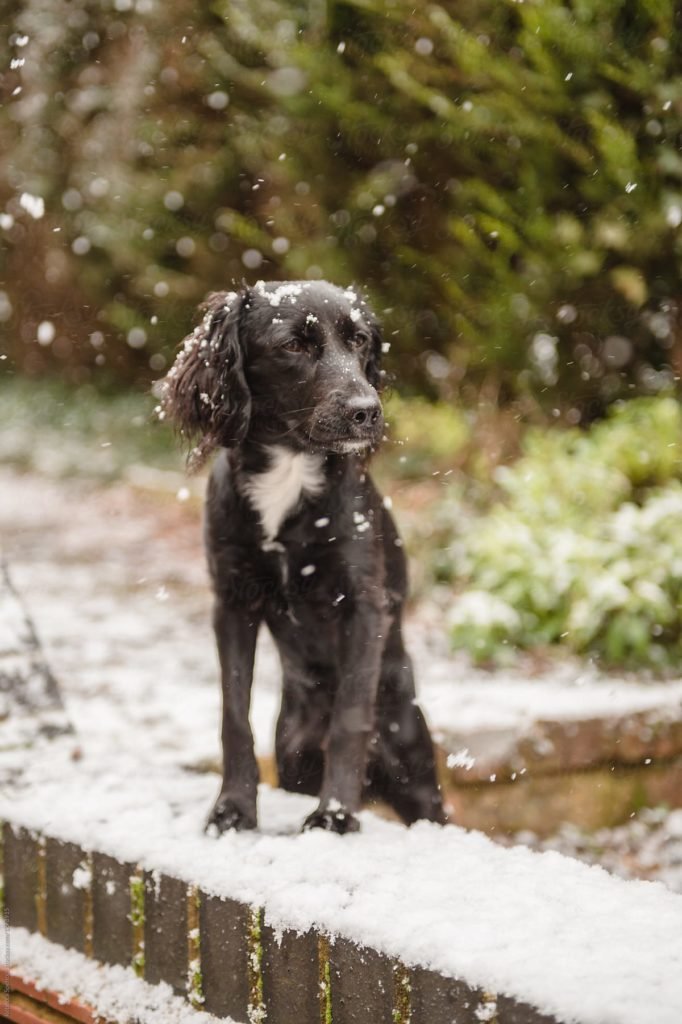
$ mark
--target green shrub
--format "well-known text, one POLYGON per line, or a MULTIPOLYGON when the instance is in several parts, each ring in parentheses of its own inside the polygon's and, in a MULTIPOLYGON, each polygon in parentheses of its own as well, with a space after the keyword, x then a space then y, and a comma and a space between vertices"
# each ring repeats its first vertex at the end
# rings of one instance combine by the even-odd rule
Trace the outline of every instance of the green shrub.
POLYGON ((497 476, 504 495, 483 518, 472 523, 454 547, 454 561, 467 586, 451 611, 452 640, 481 661, 504 656, 509 649, 558 644, 579 654, 592 654, 608 663, 671 666, 682 656, 682 474, 682 413, 673 399, 633 400, 587 433, 572 431, 530 435, 522 458, 497 476))
POLYGON ((8 325, 9 355, 29 373, 51 368, 71 377, 149 378, 162 372, 205 292, 241 279, 326 276, 341 283, 363 282, 386 323, 404 379, 416 390, 459 392, 470 402, 486 391, 592 416, 621 395, 658 392, 676 379, 682 208, 682 31, 674 0, 599 0, 415 5, 411 0, 330 0, 328 4, 257 0, 251 2, 95 3, 90 0, 27 0, 8 9, 0 50, 8 99, 0 113, 0 204, 4 213, 0 259, 0 321, 8 325), (34 222, 18 201, 24 190, 45 198, 45 217, 34 222), (35 328, 46 319, 57 329, 54 343, 37 345, 35 328))
POLYGON ((403 398, 393 392, 384 403, 388 442, 383 459, 392 475, 404 478, 422 477, 429 473, 452 470, 470 438, 470 427, 463 413, 453 405, 444 402, 432 403, 422 398, 403 398))

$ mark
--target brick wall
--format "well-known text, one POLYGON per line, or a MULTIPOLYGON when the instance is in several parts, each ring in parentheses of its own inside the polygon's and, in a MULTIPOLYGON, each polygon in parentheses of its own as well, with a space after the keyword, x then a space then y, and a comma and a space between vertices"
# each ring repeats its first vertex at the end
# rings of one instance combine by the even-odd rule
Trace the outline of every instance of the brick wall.
POLYGON ((471 989, 463 983, 416 965, 407 965, 348 939, 311 930, 302 934, 287 929, 278 935, 270 926, 262 908, 214 896, 170 876, 120 862, 101 851, 91 851, 5 823, 2 828, 3 897, 10 926, 20 926, 102 962, 127 966, 153 985, 163 980, 193 1005, 245 1024, 442 1024, 549 1024, 553 1019, 526 1005, 494 993, 471 989))

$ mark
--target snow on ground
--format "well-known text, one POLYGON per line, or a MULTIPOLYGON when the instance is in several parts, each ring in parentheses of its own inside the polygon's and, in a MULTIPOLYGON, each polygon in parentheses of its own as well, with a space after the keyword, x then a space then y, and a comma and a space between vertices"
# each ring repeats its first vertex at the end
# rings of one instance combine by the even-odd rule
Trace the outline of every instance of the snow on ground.
MULTIPOLYGON (((185 764, 218 757, 220 695, 210 620, 210 599, 201 543, 200 508, 168 496, 142 496, 123 484, 103 489, 82 481, 54 481, 0 467, 0 532, 15 584, 27 602, 58 677, 74 724, 82 734, 119 749, 139 750, 141 744, 156 755, 185 764)), ((451 655, 438 608, 424 604, 406 623, 407 642, 414 659, 420 700, 436 733, 461 735, 474 730, 525 730, 534 719, 585 718, 667 705, 678 710, 682 701, 682 681, 655 684, 598 676, 592 669, 573 665, 531 679, 521 674, 476 671, 451 655)), ((264 630, 258 649, 252 718, 258 752, 270 753, 279 697, 280 669, 273 645, 264 630)))
POLYGON ((102 965, 73 950, 68 950, 22 928, 13 928, 11 936, 9 967, 19 968, 22 978, 33 981, 40 990, 58 992, 64 1000, 76 999, 96 1010, 101 1017, 124 1024, 219 1024, 234 1024, 231 1018, 221 1018, 192 1008, 185 999, 175 995, 168 984, 151 985, 136 977, 131 969, 115 965, 102 965))
POLYGON ((276 927, 303 929, 313 926, 363 942, 410 964, 421 964, 479 987, 525 1000, 562 1021, 601 1024, 678 1024, 682 1016, 682 899, 658 883, 620 880, 602 870, 551 852, 539 854, 519 845, 507 851, 481 834, 422 822, 409 829, 362 812, 363 833, 342 837, 322 831, 299 833, 301 822, 315 800, 260 787, 260 831, 209 838, 201 832, 206 807, 216 791, 213 778, 146 761, 141 774, 139 757, 129 754, 112 758, 94 750, 74 763, 65 741, 48 751, 34 750, 20 785, 0 796, 0 816, 61 838, 197 883, 204 891, 265 907, 265 918, 276 927))
POLYGON ((592 832, 586 832, 569 823, 564 823, 554 836, 542 839, 530 832, 517 833, 514 837, 497 836, 497 841, 508 844, 521 842, 536 850, 555 850, 591 864, 598 864, 623 878, 637 878, 661 881, 674 891, 682 893, 682 810, 667 811, 663 808, 644 808, 631 820, 617 827, 598 829, 592 832))

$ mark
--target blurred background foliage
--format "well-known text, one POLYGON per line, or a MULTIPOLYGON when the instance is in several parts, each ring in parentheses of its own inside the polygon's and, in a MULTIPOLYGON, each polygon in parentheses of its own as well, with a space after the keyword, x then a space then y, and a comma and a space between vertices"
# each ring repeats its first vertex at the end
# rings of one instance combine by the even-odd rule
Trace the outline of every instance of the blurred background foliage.
POLYGON ((384 320, 402 389, 468 404, 514 405, 520 417, 537 419, 550 412, 570 423, 590 421, 618 397, 672 389, 679 378, 682 350, 679 295, 682 211, 682 17, 672 0, 539 0, 415 6, 402 0, 355 0, 303 3, 276 0, 220 0, 205 6, 190 0, 2 0, 0 142, 0 313, 9 365, 26 373, 56 372, 71 382, 144 386, 163 373, 203 294, 239 279, 317 277, 364 284, 384 320), (43 217, 20 203, 22 193, 45 200, 43 217))

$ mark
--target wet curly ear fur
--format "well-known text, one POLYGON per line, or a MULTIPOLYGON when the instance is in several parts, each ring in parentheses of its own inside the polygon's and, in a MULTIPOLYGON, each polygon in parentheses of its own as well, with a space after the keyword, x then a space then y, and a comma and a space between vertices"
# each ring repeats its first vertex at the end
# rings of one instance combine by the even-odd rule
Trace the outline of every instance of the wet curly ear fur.
POLYGON ((244 373, 244 356, 240 336, 240 319, 245 293, 223 292, 210 294, 200 309, 204 312, 203 320, 184 340, 175 362, 162 382, 161 393, 161 410, 188 440, 199 440, 188 456, 189 469, 198 469, 217 446, 231 447, 241 444, 248 431, 251 409, 251 397, 244 373))
POLYGON ((385 386, 387 377, 386 371, 381 369, 382 356, 384 349, 384 340, 378 323, 372 318, 371 325, 371 347, 366 369, 367 379, 379 394, 385 386))

